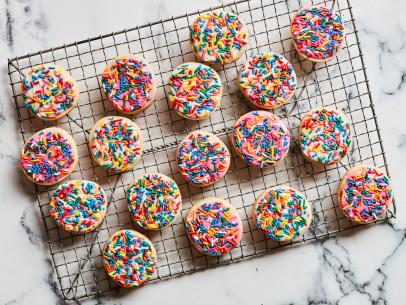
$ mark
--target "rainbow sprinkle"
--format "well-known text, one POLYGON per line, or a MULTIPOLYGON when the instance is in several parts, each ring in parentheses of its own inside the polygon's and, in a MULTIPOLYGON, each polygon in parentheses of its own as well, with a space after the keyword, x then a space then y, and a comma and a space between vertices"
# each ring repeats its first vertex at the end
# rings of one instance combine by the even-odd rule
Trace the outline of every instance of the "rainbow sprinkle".
POLYGON ((117 116, 109 116, 98 121, 95 125, 90 134, 90 147, 94 159, 104 168, 116 172, 123 172, 132 169, 140 159, 142 154, 142 149, 143 143, 142 134, 137 124, 128 118, 117 116))
POLYGON ((28 72, 23 81, 23 95, 26 107, 34 114, 38 117, 44 120, 55 120, 71 111, 78 101, 79 95, 79 89, 76 82, 65 69, 53 64, 45 64, 33 68, 32 70, 28 72))
POLYGON ((230 63, 236 60, 243 54, 244 50, 248 43, 247 27, 238 16, 232 13, 222 11, 218 13, 214 12, 209 12, 199 16, 191 26, 190 31, 191 41, 192 47, 196 55, 204 61, 214 63, 221 63, 223 64, 230 63))
POLYGON ((224 143, 217 137, 209 133, 201 131, 195 131, 190 134, 183 140, 178 149, 177 155, 177 159, 180 172, 185 179, 190 183, 203 186, 213 184, 225 175, 230 165, 230 154, 224 143))
POLYGON ((166 227, 172 224, 174 221, 181 208, 181 196, 179 188, 175 182, 170 178, 164 175, 156 173, 151 173, 140 177, 128 188, 127 197, 129 209, 133 218, 136 223, 145 229, 152 230, 158 230, 166 227))
POLYGON ((254 217, 258 228, 264 232, 267 236, 279 241, 289 241, 305 233, 309 226, 312 218, 311 207, 304 196, 300 192, 290 187, 282 186, 278 186, 269 189, 262 193, 254 208, 254 217))
POLYGON ((345 215, 355 222, 366 224, 374 221, 384 214, 393 201, 392 188, 388 177, 379 169, 375 167, 366 165, 360 165, 349 170, 341 182, 338 195, 340 206, 345 215))
POLYGON ((220 198, 209 198, 202 200, 194 206, 191 209, 187 216, 186 223, 186 230, 190 239, 195 247, 200 251, 211 256, 220 256, 229 252, 237 246, 241 239, 243 230, 241 220, 236 210, 227 202, 220 198))
POLYGON ((156 251, 151 241, 141 234, 132 230, 122 230, 113 234, 107 242, 106 242, 103 253, 103 264, 109 276, 120 286, 128 288, 143 285, 153 276, 156 268, 156 251))
POLYGON ((344 38, 344 25, 340 16, 331 9, 323 6, 315 6, 302 8, 293 19, 291 27, 292 37, 298 52, 308 59, 322 61, 330 59, 335 56, 343 42, 344 38))
POLYGON ((350 125, 347 119, 342 113, 335 109, 324 107, 318 109, 312 110, 305 114, 300 125, 300 142, 302 151, 305 156, 311 160, 325 164, 333 164, 344 158, 347 154, 352 141, 351 138, 351 130, 350 125))
POLYGON ((61 128, 51 127, 40 131, 33 135, 25 144, 22 149, 20 157, 20 163, 21 167, 27 176, 33 181, 38 184, 49 185, 57 183, 67 177, 77 164, 77 151, 76 144, 69 134, 61 128))
POLYGON ((168 92, 170 102, 175 111, 187 118, 196 120, 206 118, 219 107, 222 94, 222 86, 220 78, 216 71, 211 67, 198 63, 184 63, 177 67, 172 73, 169 79, 168 92))
POLYGON ((102 75, 102 84, 105 91, 116 109, 122 112, 129 113, 136 113, 146 108, 152 104, 155 96, 155 82, 152 70, 148 63, 143 58, 130 54, 128 55, 120 56, 107 65, 102 75))
POLYGON ((232 143, 240 157, 250 165, 262 168, 271 166, 285 157, 288 153, 290 142, 290 135, 284 123, 276 116, 270 112, 262 111, 251 111, 238 119, 232 130, 232 143))
POLYGON ((240 76, 240 87, 245 96, 256 106, 267 109, 273 109, 286 103, 293 95, 297 87, 296 76, 293 66, 283 56, 273 52, 267 52, 269 53, 260 54, 252 57, 242 66, 240 76))
POLYGON ((105 216, 107 208, 107 198, 103 189, 95 182, 84 180, 73 180, 62 184, 59 186, 50 199, 50 215, 59 226, 63 227, 66 231, 78 233, 87 233, 92 231, 101 224, 105 216))

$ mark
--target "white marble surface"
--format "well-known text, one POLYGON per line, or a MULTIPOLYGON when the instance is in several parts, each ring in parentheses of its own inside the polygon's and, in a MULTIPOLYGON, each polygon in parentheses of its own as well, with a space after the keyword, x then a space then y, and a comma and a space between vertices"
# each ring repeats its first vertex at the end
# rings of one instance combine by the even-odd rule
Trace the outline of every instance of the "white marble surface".
MULTIPOLYGON (((288 249, 259 258, 151 285, 119 296, 80 301, 89 304, 194 304, 315 304, 405 304, 404 287, 406 280, 406 242, 406 210, 403 206, 406 198, 406 190, 400 185, 406 178, 404 167, 406 160, 406 128, 403 117, 406 110, 406 20, 404 16, 406 2, 399 0, 378 1, 356 0, 352 1, 364 52, 368 74, 371 84, 389 161, 398 205, 398 218, 389 224, 377 225, 340 235, 323 242, 315 242, 288 249)), ((68 1, 36 0, 1 0, 0 5, 0 166, 2 173, 0 177, 0 201, 1 209, 0 236, 1 252, 0 267, 2 280, 0 286, 0 304, 63 304, 54 277, 35 197, 18 172, 17 158, 19 147, 19 136, 16 130, 16 119, 6 73, 6 58, 103 33, 148 22, 217 4, 216 0, 196 1, 181 0, 93 1, 74 0, 68 1)))

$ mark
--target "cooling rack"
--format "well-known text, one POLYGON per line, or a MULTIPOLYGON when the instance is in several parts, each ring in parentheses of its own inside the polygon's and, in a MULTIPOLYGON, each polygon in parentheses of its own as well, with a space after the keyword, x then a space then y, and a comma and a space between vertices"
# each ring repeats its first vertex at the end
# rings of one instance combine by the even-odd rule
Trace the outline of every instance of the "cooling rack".
MULTIPOLYGON (((77 142, 80 157, 77 169, 70 175, 70 179, 86 179, 96 181, 104 188, 110 199, 106 219, 96 232, 83 235, 72 235, 58 228, 49 216, 48 200, 56 187, 35 187, 39 208, 48 240, 50 252, 61 294, 65 300, 78 299, 117 290, 116 285, 109 279, 102 266, 101 249, 109 236, 120 229, 137 227, 132 221, 128 211, 125 194, 127 186, 139 175, 148 172, 161 172, 175 179, 181 190, 183 198, 183 209, 180 217, 172 226, 159 232, 146 232, 156 247, 158 256, 157 269, 153 282, 220 265, 262 255, 279 248, 313 240, 325 238, 355 227, 341 212, 337 204, 337 190, 340 179, 351 166, 363 163, 372 164, 389 172, 376 115, 371 96, 362 53, 349 0, 325 1, 243 0, 121 31, 120 31, 9 59, 8 70, 21 135, 24 142, 34 133, 46 127, 56 125, 69 131, 77 142), (239 91, 236 79, 240 65, 252 54, 270 50, 283 54, 294 65, 299 84, 296 97, 275 113, 283 118, 291 132, 293 141, 287 158, 273 168, 261 169, 248 167, 234 152, 229 172, 224 179, 213 186, 202 188, 190 186, 181 177, 176 164, 175 155, 177 144, 190 131, 200 129, 215 133, 229 146, 229 131, 237 118, 250 110, 250 106, 239 91), (198 122, 185 120, 168 107, 165 91, 169 73, 181 63, 196 60, 189 46, 189 26, 199 14, 210 10, 226 10, 238 13, 249 26, 250 44, 244 56, 234 64, 212 66, 219 72, 223 85, 222 107, 207 119, 198 122), (88 147, 88 133, 96 121, 105 116, 118 114, 105 98, 101 85, 100 76, 107 62, 122 54, 138 53, 150 62, 154 69, 158 84, 156 103, 141 114, 130 117, 140 125, 145 139, 143 159, 133 171, 121 174, 112 174, 93 164, 88 147), (184 226, 185 215, 195 200, 210 196, 218 196, 228 199, 238 211, 243 223, 243 236, 240 246, 221 258, 208 257, 195 250, 188 240, 184 226), (290 242, 277 242, 266 238, 256 227, 251 216, 254 200, 265 188, 286 183, 302 191, 313 205, 313 223, 305 235, 290 242), (345 46, 336 58, 326 63, 313 64, 299 59, 290 39, 290 21, 293 13, 304 4, 323 4, 334 7, 342 16, 346 27, 345 46), (322 105, 335 107, 346 113, 353 127, 353 145, 351 153, 341 162, 327 167, 308 162, 301 155, 297 140, 300 117, 310 109, 322 105), (32 66, 49 62, 55 63, 67 69, 79 83, 81 94, 78 106, 66 117, 55 123, 45 122, 35 118, 24 106, 21 90, 23 76, 32 66)), ((395 216, 396 210, 394 206, 381 221, 395 216)))

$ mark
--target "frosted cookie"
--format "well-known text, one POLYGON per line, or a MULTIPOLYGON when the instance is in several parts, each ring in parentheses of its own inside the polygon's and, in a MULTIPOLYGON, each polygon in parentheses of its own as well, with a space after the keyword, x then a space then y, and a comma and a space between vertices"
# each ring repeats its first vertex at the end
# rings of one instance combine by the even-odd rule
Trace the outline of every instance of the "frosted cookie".
POLYGON ((107 170, 115 172, 123 172, 132 169, 138 162, 141 158, 143 149, 143 139, 142 134, 137 124, 128 118, 117 116, 110 116, 103 118, 97 122, 90 132, 89 139, 89 144, 93 159, 101 166, 107 170))
POLYGON ((200 186, 205 186, 210 185, 221 179, 227 173, 230 163, 230 154, 225 144, 216 136, 210 133, 198 130, 191 133, 183 139, 177 151, 177 160, 179 169, 181 174, 185 180, 192 184, 200 186))
POLYGON ((372 222, 383 216, 393 201, 392 187, 389 178, 380 169, 373 166, 365 165, 361 165, 350 169, 341 181, 338 194, 339 205, 345 216, 357 223, 363 224, 367 224, 372 222))
POLYGON ((283 105, 291 99, 295 92, 297 85, 296 75, 293 67, 284 56, 272 52, 256 55, 250 58, 241 68, 239 82, 240 88, 243 93, 251 103, 258 107, 266 109, 273 109, 283 105))
POLYGON ((77 83, 66 70, 59 66, 54 64, 45 64, 34 67, 27 73, 23 80, 23 94, 25 106, 36 116, 43 120, 56 120, 70 112, 77 104, 79 97, 79 88, 77 83))
POLYGON ((229 252, 237 246, 241 240, 243 231, 241 219, 238 213, 233 206, 223 199, 214 197, 201 200, 194 205, 190 210, 186 219, 186 230, 189 237, 196 249, 205 254, 213 256, 220 256, 229 252))
POLYGON ((231 139, 233 145, 236 151, 241 158, 250 165, 262 168, 271 166, 284 159, 288 152, 290 143, 290 135, 284 123, 275 115, 269 112, 263 111, 252 111, 240 117, 233 127, 231 139))
POLYGON ((292 20, 291 31, 294 45, 300 55, 307 59, 316 62, 322 62, 327 61, 336 56, 342 45, 345 37, 343 21, 340 16, 332 9, 320 5, 320 6, 305 7, 299 10, 299 11, 292 20))
POLYGON ((245 23, 241 20, 239 16, 229 12, 222 11, 218 13, 214 12, 210 12, 200 15, 193 23, 190 28, 190 36, 192 48, 196 56, 204 62, 225 64, 234 62, 242 56, 248 44, 248 29, 245 23))
POLYGON ((102 85, 105 92, 115 108, 119 111, 129 114, 135 114, 149 107, 154 101, 156 90, 155 78, 152 69, 146 60, 136 55, 128 54, 116 58, 107 65, 102 75, 102 85))
POLYGON ((279 241, 289 241, 304 234, 311 224, 312 216, 311 206, 306 199, 303 194, 292 188, 287 186, 278 186, 265 190, 259 197, 254 206, 254 219, 259 229, 263 231, 267 236, 279 241))
POLYGON ((55 127, 51 127, 42 130, 34 134, 23 146, 20 156, 20 165, 25 175, 33 182, 40 185, 52 185, 57 183, 66 178, 75 168, 78 162, 78 156, 76 143, 69 133, 62 129, 55 127))
POLYGON ((95 182, 84 180, 74 180, 61 184, 55 191, 50 199, 50 216, 56 223, 68 232, 79 233, 87 233, 92 231, 101 224, 106 214, 107 206, 107 197, 103 189, 95 182))
POLYGON ((197 63, 184 63, 177 67, 172 73, 169 79, 168 90, 169 101, 173 109, 180 115, 186 118, 194 120, 204 119, 210 115, 211 113, 219 108, 222 95, 222 86, 220 78, 216 71, 212 68, 203 64, 197 63))
POLYGON ((143 228, 149 230, 159 230, 169 226, 174 222, 181 208, 181 194, 179 188, 174 180, 162 174, 156 173, 150 173, 136 178, 134 183, 128 188, 127 194, 127 198, 130 212, 134 221, 143 228))
POLYGON ((113 234, 106 243, 103 250, 103 264, 106 271, 111 278, 119 285, 126 288, 140 286, 144 284, 153 277, 156 269, 156 262, 157 258, 156 251, 151 241, 143 235, 133 230, 122 230, 113 234))
POLYGON ((350 125, 345 115, 339 111, 335 109, 327 107, 322 107, 322 108, 310 110, 302 119, 299 131, 300 133, 300 143, 301 149, 305 157, 311 161, 319 162, 327 165, 337 163, 345 157, 349 151, 352 142, 350 125))

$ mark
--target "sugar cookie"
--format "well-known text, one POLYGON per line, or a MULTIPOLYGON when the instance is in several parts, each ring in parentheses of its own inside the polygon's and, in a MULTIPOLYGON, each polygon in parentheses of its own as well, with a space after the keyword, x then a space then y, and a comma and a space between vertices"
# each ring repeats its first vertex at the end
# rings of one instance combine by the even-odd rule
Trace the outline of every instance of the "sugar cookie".
POLYGON ((101 224, 106 214, 107 208, 107 197, 103 189, 96 183, 92 181, 82 180, 71 180, 59 186, 50 199, 50 215, 56 223, 68 232, 79 233, 87 233, 92 231, 101 224))
POLYGON ((339 205, 345 216, 357 223, 363 224, 367 224, 372 222, 383 216, 389 207, 393 202, 393 198, 392 187, 389 178, 379 168, 367 165, 361 165, 350 169, 341 181, 338 194, 339 205))
POLYGON ((89 139, 89 144, 93 159, 101 166, 107 170, 118 172, 122 172, 130 170, 138 163, 142 155, 143 139, 142 134, 137 124, 128 118, 117 116, 111 116, 103 118, 96 123, 90 132, 89 139))
POLYGON ((179 188, 174 180, 162 174, 156 173, 150 173, 136 178, 134 183, 129 186, 127 193, 127 198, 130 212, 134 221, 139 225, 145 229, 152 230, 159 230, 169 226, 175 221, 176 217, 181 209, 181 194, 179 188))
POLYGON ((201 200, 192 207, 189 212, 186 219, 186 230, 189 237, 196 249, 205 254, 213 256, 220 256, 229 252, 239 244, 243 233, 242 223, 239 215, 233 206, 223 199, 213 197, 201 200))
POLYGON ((48 121, 52 120, 56 120, 70 112, 77 104, 79 97, 79 88, 77 83, 67 71, 58 65, 52 64, 45 64, 34 67, 27 73, 23 80, 23 92, 24 102, 27 108, 40 119, 48 121))
POLYGON ((168 90, 169 101, 173 109, 180 115, 186 118, 194 120, 199 120, 208 117, 211 113, 219 108, 222 95, 222 86, 220 78, 216 71, 212 68, 203 64, 197 63, 184 63, 177 67, 172 73, 169 79, 168 90))
POLYGON ((69 133, 62 129, 55 127, 51 127, 42 130, 34 134, 23 146, 20 157, 20 165, 25 175, 33 182, 40 185, 52 185, 57 183, 66 178, 75 168, 78 162, 78 156, 76 143, 69 133))

